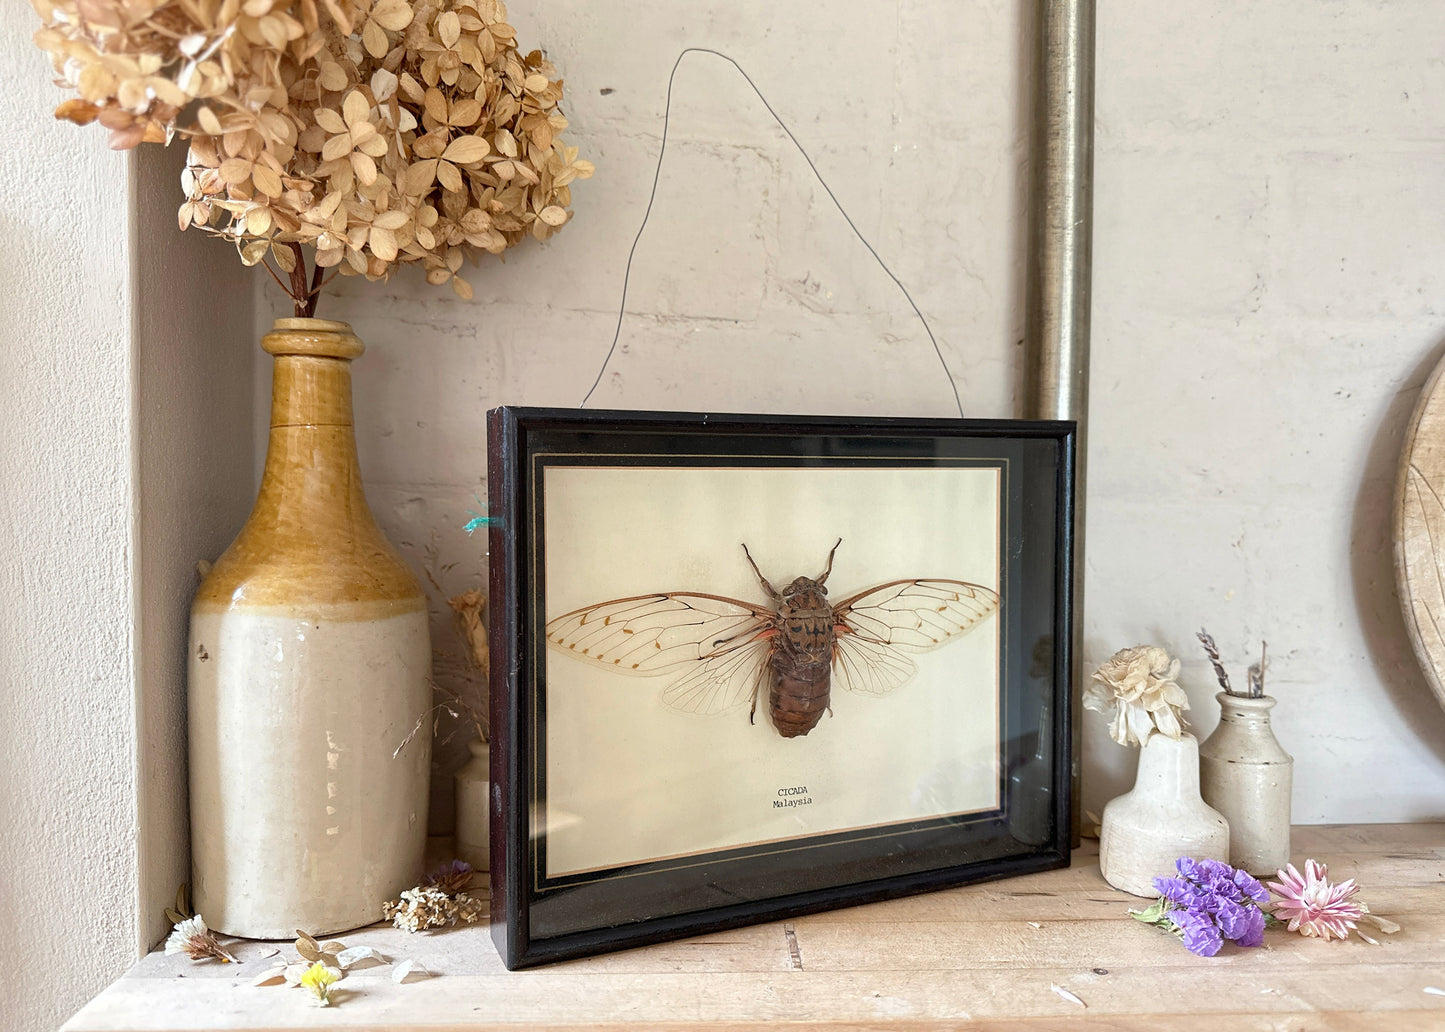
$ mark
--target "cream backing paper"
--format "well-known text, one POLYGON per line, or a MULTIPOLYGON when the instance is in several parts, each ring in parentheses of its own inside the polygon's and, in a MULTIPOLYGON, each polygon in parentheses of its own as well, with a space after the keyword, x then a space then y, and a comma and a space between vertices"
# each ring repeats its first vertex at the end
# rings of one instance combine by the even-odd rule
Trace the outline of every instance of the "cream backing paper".
MULTIPOLYGON (((930 652, 908 654, 919 670, 907 683, 880 699, 833 688, 831 709, 807 737, 783 740, 771 725, 763 697, 751 726, 746 706, 713 716, 669 709, 660 696, 675 674, 629 676, 546 649, 547 877, 746 844, 996 807, 998 800, 998 613, 966 634, 930 652)), ((767 600, 741 549, 745 541, 764 576, 778 589, 798 576, 818 577, 835 540, 842 538, 827 585, 832 602, 893 579, 946 577, 998 589, 999 472, 996 468, 830 469, 571 467, 545 468, 546 617, 616 598, 665 591, 709 592, 759 604, 767 600)))

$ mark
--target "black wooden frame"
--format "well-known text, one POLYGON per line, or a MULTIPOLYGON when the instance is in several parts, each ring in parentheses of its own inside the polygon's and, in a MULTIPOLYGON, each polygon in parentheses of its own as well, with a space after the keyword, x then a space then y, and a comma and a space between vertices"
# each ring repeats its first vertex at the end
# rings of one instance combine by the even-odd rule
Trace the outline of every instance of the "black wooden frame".
MULTIPOLYGON (((518 968, 800 914, 1068 865, 1070 837, 1072 583, 1075 423, 1059 421, 878 419, 498 408, 488 414, 491 668, 491 923, 493 939, 508 968, 518 968), (1021 641, 1000 639, 1000 706, 1046 703, 1033 737, 1036 755, 1046 758, 1046 781, 1026 786, 1047 829, 1042 843, 1019 842, 1009 823, 1025 796, 1001 794, 1001 809, 986 822, 923 822, 901 834, 919 850, 917 863, 933 865, 898 873, 898 847, 885 859, 867 851, 850 833, 808 838, 809 874, 771 869, 768 858, 721 852, 683 868, 643 864, 569 905, 566 930, 551 933, 533 914, 541 897, 531 879, 531 751, 536 729, 529 725, 528 695, 541 683, 532 660, 540 646, 538 596, 526 579, 537 516, 529 484, 529 466, 565 440, 569 455, 595 448, 613 454, 632 441, 671 442, 681 457, 703 454, 723 441, 731 455, 755 448, 787 465, 862 464, 858 457, 885 446, 915 448, 925 455, 969 448, 1012 449, 1019 457, 1017 490, 1025 511, 1018 541, 1008 541, 999 576, 1030 589, 1016 591, 1020 623, 1047 631, 1033 641, 1052 646, 1026 657, 1021 641), (728 885, 740 902, 716 902, 711 860, 746 872, 728 885), (656 915, 644 899, 715 899, 680 912, 656 915)), ((1000 739, 1007 768, 1020 769, 1020 743, 1000 739)))

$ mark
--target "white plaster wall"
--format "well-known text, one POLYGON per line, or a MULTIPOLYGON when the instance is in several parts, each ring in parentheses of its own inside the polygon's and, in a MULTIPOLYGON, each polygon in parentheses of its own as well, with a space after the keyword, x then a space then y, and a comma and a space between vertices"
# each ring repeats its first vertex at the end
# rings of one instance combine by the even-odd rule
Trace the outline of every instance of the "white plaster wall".
MULTIPOLYGON (((1119 646, 1152 640, 1182 654, 1199 734, 1214 727, 1213 681, 1191 637, 1201 623, 1217 634, 1238 674, 1261 636, 1272 642, 1279 736, 1297 758, 1295 817, 1308 822, 1445 817, 1445 717, 1417 674, 1397 614, 1389 556, 1388 511, 1396 451, 1415 391, 1445 342, 1445 210, 1439 203, 1445 168, 1445 9, 1433 1, 1175 5, 1142 2, 1100 4, 1087 657, 1092 666, 1119 646)), ((407 274, 384 286, 343 281, 327 311, 353 322, 372 349, 357 368, 361 460, 377 516, 419 566, 432 544, 446 592, 479 582, 483 545, 458 533, 475 493, 484 496, 484 410, 495 403, 577 405, 611 339, 624 262, 651 184, 668 69, 684 45, 722 48, 750 70, 855 218, 930 316, 971 416, 1010 416, 1018 411, 1027 21, 1021 5, 906 1, 827 17, 810 5, 659 3, 642 26, 614 3, 516 3, 510 9, 524 44, 546 47, 567 80, 574 137, 600 171, 575 189, 577 219, 557 239, 471 273, 478 299, 465 304, 407 274)), ((745 85, 721 61, 690 56, 677 77, 669 152, 651 222, 639 248, 618 352, 593 406, 943 416, 952 404, 922 330, 745 85)), ((1087 716, 1085 805, 1095 810, 1131 782, 1135 754, 1114 747, 1087 716)), ((439 774, 460 762, 457 743, 438 751, 439 774)), ((449 785, 439 777, 434 808, 443 823, 449 785)))
MULTIPOLYGON (((1201 736, 1216 724, 1215 683, 1192 634, 1202 624, 1215 634, 1239 683, 1262 638, 1270 641, 1277 735, 1296 759, 1294 813, 1303 822, 1445 818, 1445 716, 1414 664, 1398 611, 1391 558, 1390 505, 1402 433, 1424 377, 1445 349, 1445 5, 1430 1, 1162 4, 1138 0, 1099 7, 1096 186, 1086 644, 1091 663, 1123 645, 1156 641, 1186 658, 1185 679, 1201 736)), ((1134 755, 1109 741, 1092 713, 1087 723, 1085 803, 1096 811, 1132 779, 1134 755)))
POLYGON ((29 43, 35 15, 24 5, 6 4, 0 17, 0 62, 13 71, 0 98, 0 390, 0 599, 0 793, 5 817, 0 822, 0 1011, 4 1028, 25 1032, 49 1031, 129 964, 139 948, 134 669, 134 486, 130 266, 130 186, 126 158, 108 151, 98 133, 79 141, 75 129, 49 118, 56 96, 44 56, 29 43), (45 944, 64 944, 59 955, 45 944))
POLYGON ((227 248, 193 233, 182 237, 173 221, 181 151, 146 150, 130 159, 107 150, 103 133, 55 122, 49 113, 62 94, 49 83, 48 62, 28 40, 37 20, 27 7, 10 4, 0 17, 0 59, 22 71, 0 102, 0 292, 7 314, 0 322, 0 519, 8 532, 0 541, 0 726, 0 787, 7 817, 0 825, 0 940, 4 1028, 24 1032, 54 1028, 169 930, 162 911, 188 876, 184 685, 185 623, 199 558, 214 558, 238 528, 251 504, 252 291, 227 248), (67 944, 61 963, 43 942, 67 944))
POLYGON ((185 680, 189 607, 198 581, 196 560, 215 560, 239 530, 254 500, 251 409, 254 339, 250 272, 239 265, 231 246, 193 230, 182 234, 174 220, 185 151, 179 142, 168 149, 144 148, 136 153, 137 185, 136 271, 133 288, 138 299, 135 352, 137 388, 134 418, 138 442, 138 713, 140 864, 141 933, 146 947, 160 941, 171 929, 163 910, 174 901, 177 886, 190 881, 185 680))
MULTIPOLYGON (((407 272, 385 285, 340 279, 318 314, 350 320, 370 349, 355 367, 359 451, 369 499, 383 527, 418 569, 429 564, 445 591, 433 593, 433 636, 444 651, 457 641, 441 596, 483 584, 485 542, 459 530, 485 490, 485 411, 498 403, 576 406, 592 382, 614 332, 626 258, 653 181, 668 73, 684 46, 724 50, 744 67, 803 144, 849 213, 927 314, 971 415, 1005 416, 1016 409, 1022 286, 1027 118, 1021 80, 1029 43, 1014 3, 907 0, 882 7, 672 0, 650 4, 642 20, 627 5, 589 0, 516 1, 508 6, 523 49, 545 48, 566 80, 571 136, 600 171, 574 188, 576 219, 547 246, 527 243, 467 274, 477 298, 467 303, 407 272)), ((689 55, 677 74, 667 158, 651 219, 637 251, 619 349, 591 407, 956 416, 955 402, 922 325, 831 204, 805 163, 737 72, 711 55, 689 55)), ((437 748, 431 827, 450 830, 452 772, 467 756, 461 736, 437 748)), ((266 283, 257 330, 289 307, 266 283)), ((265 359, 258 380, 257 412, 263 414, 270 380, 265 359)), ((457 684, 459 664, 443 654, 436 675, 457 684)))

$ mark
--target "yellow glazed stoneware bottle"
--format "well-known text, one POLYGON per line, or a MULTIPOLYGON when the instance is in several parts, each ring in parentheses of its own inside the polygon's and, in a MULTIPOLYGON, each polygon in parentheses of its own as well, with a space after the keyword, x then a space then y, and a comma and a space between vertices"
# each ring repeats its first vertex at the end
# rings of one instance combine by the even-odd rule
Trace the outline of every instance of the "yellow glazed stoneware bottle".
POLYGON ((380 921, 382 903, 419 881, 424 861, 430 757, 430 650, 426 605, 420 583, 379 531, 363 495, 353 431, 350 364, 364 349, 345 322, 280 318, 261 344, 274 358, 271 423, 265 468, 256 505, 244 527, 204 580, 192 605, 188 686, 193 903, 211 928, 227 934, 257 938, 291 938, 298 928, 319 936, 380 921))

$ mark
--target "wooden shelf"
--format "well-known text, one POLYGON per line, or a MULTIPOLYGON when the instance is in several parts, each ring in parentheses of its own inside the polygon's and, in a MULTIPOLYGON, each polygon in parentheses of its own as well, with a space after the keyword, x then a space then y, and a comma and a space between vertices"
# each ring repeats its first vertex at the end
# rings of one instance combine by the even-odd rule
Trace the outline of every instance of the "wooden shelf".
POLYGON ((509 1028, 695 1030, 786 1025, 788 1029, 1068 1029, 1078 1025, 1117 1030, 1434 1029, 1445 1029, 1445 997, 1425 993, 1426 986, 1445 988, 1445 824, 1297 827, 1292 840, 1297 864, 1307 856, 1329 863, 1332 878, 1356 878, 1373 910, 1404 925, 1377 947, 1357 939, 1324 943, 1274 928, 1261 949, 1228 948, 1214 959, 1193 957, 1172 937, 1137 923, 1126 912, 1141 901, 1111 888, 1101 879, 1092 842, 1063 870, 821 914, 516 973, 504 970, 483 926, 414 936, 380 925, 340 937, 349 945, 371 944, 395 960, 414 956, 434 977, 396 985, 385 965, 353 970, 338 987, 338 1006, 318 1010, 301 989, 250 985, 278 957, 264 957, 279 944, 237 942, 238 967, 152 953, 71 1019, 63 1032, 166 1032, 185 1029, 288 1030, 307 1028, 428 1030, 509 1028), (1055 994, 1050 985, 1062 986, 1086 1002, 1084 1008, 1055 994))

